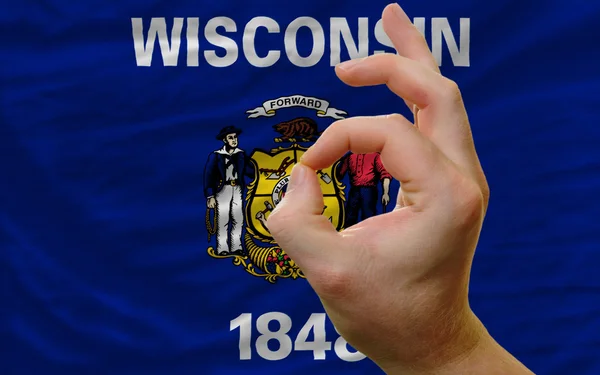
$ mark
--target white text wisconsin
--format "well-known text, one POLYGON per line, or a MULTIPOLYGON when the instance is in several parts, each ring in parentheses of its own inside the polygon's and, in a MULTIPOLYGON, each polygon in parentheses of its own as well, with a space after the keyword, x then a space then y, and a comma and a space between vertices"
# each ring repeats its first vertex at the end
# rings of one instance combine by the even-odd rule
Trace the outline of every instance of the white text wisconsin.
MULTIPOLYGON (((283 26, 273 18, 258 16, 243 25, 228 17, 215 17, 202 24, 197 17, 167 19, 163 18, 142 19, 137 17, 131 19, 135 55, 137 66, 147 67, 154 65, 196 67, 206 64, 213 67, 223 68, 242 62, 261 68, 270 67, 286 59, 295 66, 305 68, 314 66, 326 58, 332 67, 342 60, 342 53, 350 59, 386 52, 395 52, 391 42, 383 30, 382 21, 363 17, 352 19, 333 16, 325 26, 312 17, 300 17, 283 26), (155 51, 157 39, 162 59, 158 60, 155 51)), ((458 67, 470 67, 470 18, 461 18, 452 23, 446 18, 428 18, 417 17, 412 21, 425 37, 433 54, 439 65, 450 63, 458 67), (445 50, 450 61, 441 61, 445 50)))

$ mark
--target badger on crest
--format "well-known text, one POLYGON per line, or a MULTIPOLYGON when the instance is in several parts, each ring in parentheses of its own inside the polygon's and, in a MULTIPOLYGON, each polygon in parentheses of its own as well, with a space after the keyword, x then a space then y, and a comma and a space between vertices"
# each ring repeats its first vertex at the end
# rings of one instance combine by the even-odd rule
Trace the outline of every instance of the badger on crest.
POLYGON ((322 132, 318 132, 318 125, 313 119, 305 117, 300 117, 295 119, 277 124, 273 126, 274 130, 281 134, 281 137, 276 138, 274 142, 296 142, 298 141, 307 142, 315 141, 322 132))

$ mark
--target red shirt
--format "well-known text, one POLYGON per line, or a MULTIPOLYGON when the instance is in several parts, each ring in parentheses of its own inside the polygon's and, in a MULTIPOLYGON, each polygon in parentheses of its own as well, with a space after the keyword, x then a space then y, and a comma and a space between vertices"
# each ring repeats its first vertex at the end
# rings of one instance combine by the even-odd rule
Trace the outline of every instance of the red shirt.
POLYGON ((347 171, 350 177, 351 185, 359 187, 372 187, 377 186, 378 182, 386 179, 392 179, 392 176, 385 170, 379 153, 372 153, 368 154, 350 154, 344 158, 340 167, 340 175, 344 176, 347 171))

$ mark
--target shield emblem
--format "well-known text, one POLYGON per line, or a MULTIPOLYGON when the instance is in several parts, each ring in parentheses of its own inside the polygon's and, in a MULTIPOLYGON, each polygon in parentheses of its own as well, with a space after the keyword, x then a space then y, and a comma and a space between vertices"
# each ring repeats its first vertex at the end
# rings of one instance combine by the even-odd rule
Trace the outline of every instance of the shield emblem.
MULTIPOLYGON (((293 167, 300 159, 302 155, 307 149, 295 143, 286 148, 279 148, 266 152, 262 150, 255 150, 250 157, 256 165, 256 175, 254 180, 248 187, 246 202, 246 231, 261 242, 275 243, 265 224, 268 217, 272 211, 283 198, 290 180, 290 175, 293 167)), ((324 206, 323 215, 329 219, 337 230, 342 230, 344 223, 344 186, 337 178, 335 171, 338 164, 317 172, 324 198, 324 206)))
MULTIPOLYGON (((234 230, 236 240, 243 235, 243 249, 228 253, 224 250, 218 254, 213 246, 208 246, 207 253, 212 257, 218 259, 231 259, 235 266, 240 266, 248 273, 254 276, 263 278, 271 284, 282 278, 293 279, 305 278, 303 272, 290 256, 277 244, 267 228, 266 222, 270 214, 285 196, 290 180, 291 171, 308 148, 298 143, 310 144, 316 141, 322 132, 314 119, 305 116, 278 123, 272 126, 277 135, 273 142, 289 144, 288 146, 268 150, 255 148, 249 157, 254 168, 244 168, 243 176, 252 178, 252 182, 246 185, 246 180, 239 181, 247 190, 243 203, 239 204, 239 197, 229 205, 229 211, 236 209, 236 215, 243 216, 243 220, 237 216, 226 225, 219 225, 216 207, 219 203, 207 199, 206 226, 209 243, 213 235, 219 238, 231 237, 234 230), (254 169, 254 175, 250 174, 250 169, 254 169)), ((339 232, 344 229, 345 221, 345 185, 339 180, 337 171, 340 161, 331 166, 317 172, 324 199, 323 214, 339 232)), ((275 111, 296 107, 302 107, 316 110, 318 118, 340 119, 348 113, 330 106, 328 101, 317 98, 295 95, 265 101, 262 107, 257 107, 247 112, 250 119, 275 116, 275 111)), ((214 172, 216 167, 212 166, 210 172, 222 179, 223 171, 214 172)), ((205 167, 205 180, 208 173, 205 167)))

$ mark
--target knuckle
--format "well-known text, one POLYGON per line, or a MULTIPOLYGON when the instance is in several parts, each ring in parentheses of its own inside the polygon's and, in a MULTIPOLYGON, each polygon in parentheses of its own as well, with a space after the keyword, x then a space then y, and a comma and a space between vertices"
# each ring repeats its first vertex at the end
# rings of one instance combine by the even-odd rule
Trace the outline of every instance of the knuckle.
POLYGON ((315 277, 313 277, 315 285, 314 286, 320 295, 327 298, 336 299, 343 299, 351 293, 351 288, 353 277, 352 272, 351 272, 342 266, 338 265, 326 265, 315 273, 315 277))
POLYGON ((429 88, 423 85, 419 85, 413 88, 412 89, 412 96, 414 97, 414 101, 417 103, 430 103, 431 99, 435 97, 435 93, 432 93, 429 88))
POLYGON ((416 132, 417 130, 410 121, 406 119, 406 117, 400 114, 395 113, 391 114, 385 115, 386 119, 394 123, 394 127, 388 130, 388 134, 392 135, 396 134, 397 135, 404 135, 409 132, 416 132))
POLYGON ((325 129, 321 135, 322 138, 329 137, 335 138, 340 136, 344 131, 344 127, 347 125, 348 121, 347 120, 349 119, 340 119, 342 120, 337 120, 332 123, 325 129))
POLYGON ((482 219, 486 204, 483 190, 477 182, 470 179, 458 172, 453 185, 452 194, 452 201, 453 221, 458 228, 472 227, 475 224, 479 223, 482 219))
POLYGON ((332 131, 336 130, 341 127, 347 122, 346 119, 340 119, 342 120, 337 120, 332 123, 325 131, 332 131), (330 130, 331 129, 333 130, 330 130))
POLYGON ((461 189, 462 192, 457 200, 457 206, 459 221, 460 224, 469 226, 474 223, 479 221, 483 215, 484 205, 484 198, 480 188, 475 182, 469 181, 471 182, 462 184, 461 189))
POLYGON ((450 79, 444 77, 443 82, 441 86, 441 95, 447 100, 451 100, 455 102, 463 100, 460 89, 457 83, 450 79))
POLYGON ((489 203, 490 197, 491 194, 489 185, 485 179, 484 181, 481 188, 481 192, 485 207, 487 207, 488 203, 489 203))
POLYGON ((407 119, 402 115, 397 113, 393 113, 391 114, 385 115, 385 118, 389 119, 389 120, 394 122, 403 123, 407 122, 407 119))
POLYGON ((487 208, 490 198, 490 188, 487 179, 483 170, 482 170, 480 166, 478 170, 476 173, 476 179, 479 186, 480 192, 481 193, 484 205, 484 208, 487 208))

